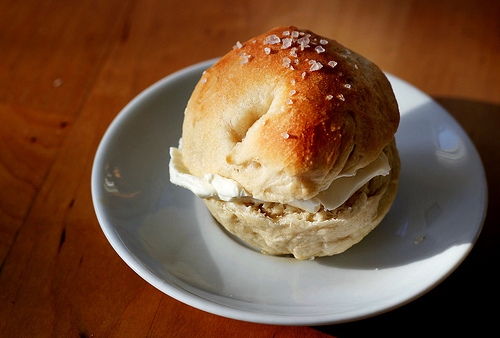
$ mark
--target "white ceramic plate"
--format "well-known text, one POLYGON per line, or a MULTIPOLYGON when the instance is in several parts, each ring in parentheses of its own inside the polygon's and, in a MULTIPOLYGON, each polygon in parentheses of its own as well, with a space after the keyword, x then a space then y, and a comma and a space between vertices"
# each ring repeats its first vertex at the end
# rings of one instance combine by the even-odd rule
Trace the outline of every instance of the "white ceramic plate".
POLYGON ((149 283, 170 296, 199 309, 219 315, 246 321, 286 325, 318 325, 346 322, 377 315, 405 304, 424 294, 445 279, 467 256, 479 235, 486 212, 487 192, 485 177, 481 161, 471 141, 453 118, 427 95, 399 79, 388 74, 400 106, 401 122, 396 137, 402 163, 399 193, 391 210, 382 223, 362 241, 341 255, 309 261, 300 261, 293 258, 266 256, 244 245, 224 231, 211 216, 202 202, 189 191, 170 184, 168 173, 168 147, 177 145, 180 136, 184 108, 195 85, 204 70, 216 61, 210 60, 182 70, 156 83, 131 101, 115 119, 105 134, 96 154, 92 175, 92 194, 97 217, 109 242, 126 263, 149 283))

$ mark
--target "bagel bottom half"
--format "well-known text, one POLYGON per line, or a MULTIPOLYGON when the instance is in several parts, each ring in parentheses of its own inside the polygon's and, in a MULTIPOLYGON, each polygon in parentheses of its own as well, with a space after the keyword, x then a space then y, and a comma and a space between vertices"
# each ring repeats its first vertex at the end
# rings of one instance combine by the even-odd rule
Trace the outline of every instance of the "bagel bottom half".
POLYGON ((324 256, 329 256, 341 253, 360 241, 380 223, 389 210, 395 198, 398 187, 400 167, 400 161, 394 140, 383 149, 391 166, 391 172, 385 176, 378 176, 369 181, 348 199, 343 205, 333 210, 326 210, 322 207, 318 212, 313 213, 285 204, 269 202, 259 203, 227 202, 212 198, 203 200, 213 216, 228 231, 254 247, 260 248, 262 253, 278 255, 292 255, 298 259, 305 259, 324 256))

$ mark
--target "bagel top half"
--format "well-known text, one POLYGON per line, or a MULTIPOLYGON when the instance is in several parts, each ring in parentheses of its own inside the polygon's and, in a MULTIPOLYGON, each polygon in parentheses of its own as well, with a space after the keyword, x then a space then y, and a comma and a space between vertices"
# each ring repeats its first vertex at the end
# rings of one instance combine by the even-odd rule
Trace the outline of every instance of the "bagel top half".
POLYGON ((205 72, 196 86, 185 111, 182 136, 182 151, 184 164, 192 174, 200 177, 212 173, 238 182, 253 198, 263 201, 285 203, 295 200, 308 200, 327 188, 337 176, 353 173, 373 162, 393 139, 399 124, 399 109, 390 84, 385 75, 375 64, 333 40, 291 26, 277 28, 243 43, 238 42, 232 50, 205 72))

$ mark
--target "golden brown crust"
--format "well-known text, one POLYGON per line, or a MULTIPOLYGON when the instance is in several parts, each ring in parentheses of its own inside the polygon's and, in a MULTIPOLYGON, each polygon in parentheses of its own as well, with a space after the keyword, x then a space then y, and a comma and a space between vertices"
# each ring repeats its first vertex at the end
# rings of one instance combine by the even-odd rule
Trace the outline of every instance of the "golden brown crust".
POLYGON ((183 154, 185 164, 193 174, 200 176, 209 173, 215 173, 238 182, 255 198, 266 201, 285 202, 298 199, 309 199, 328 187, 339 173, 355 171, 373 161, 393 138, 399 123, 399 112, 390 84, 379 68, 369 61, 334 41, 292 26, 277 28, 237 46, 205 72, 195 89, 186 109, 183 130, 183 154))

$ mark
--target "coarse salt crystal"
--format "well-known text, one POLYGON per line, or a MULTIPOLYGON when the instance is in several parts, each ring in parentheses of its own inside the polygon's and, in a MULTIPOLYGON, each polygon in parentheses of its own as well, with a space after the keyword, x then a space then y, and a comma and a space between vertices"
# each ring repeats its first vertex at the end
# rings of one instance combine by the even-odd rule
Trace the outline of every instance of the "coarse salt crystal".
POLYGON ((304 72, 301 74, 303 79, 305 78, 306 74, 306 72, 304 72))
POLYGON ((266 54, 270 54, 271 50, 269 47, 265 47, 267 48, 264 48, 264 50, 266 54))
POLYGON ((234 45, 233 49, 240 49, 244 46, 239 42, 241 41, 237 41, 235 47, 234 45))
POLYGON ((289 31, 284 31, 283 34, 283 36, 287 36, 291 34, 290 33, 289 31))
POLYGON ((342 94, 338 94, 337 97, 339 99, 342 101, 345 101, 345 99, 343 95, 342 94))
POLYGON ((302 37, 297 40, 298 43, 300 44, 301 50, 305 50, 303 49, 311 46, 309 46, 310 41, 309 37, 302 37))
POLYGON ((346 83, 344 86, 344 87, 349 89, 350 87, 351 89, 351 84, 346 83))
POLYGON ((291 35, 293 38, 297 38, 299 36, 299 32, 297 31, 292 31, 291 35))
POLYGON ((296 85, 294 84, 296 83, 294 79, 292 79, 291 82, 292 85, 296 85))
POLYGON ((267 37, 264 43, 265 44, 276 44, 280 42, 281 40, 277 35, 273 34, 267 37))
POLYGON ((283 45, 282 43, 282 49, 286 49, 290 47, 292 44, 292 38, 283 38, 282 41, 283 45))
POLYGON ((322 46, 317 46, 316 48, 315 46, 315 50, 317 53, 321 53, 325 52, 325 50, 322 46))
POLYGON ((283 66, 287 67, 291 66, 290 65, 291 60, 287 57, 285 57, 281 60, 283 61, 283 66))
POLYGON ((314 60, 310 60, 309 63, 310 65, 311 63, 310 71, 315 71, 319 70, 324 66, 321 63, 314 60))
POLYGON ((326 98, 327 100, 331 100, 333 97, 333 95, 327 95, 326 98))
POLYGON ((293 47, 290 52, 290 55, 293 57, 297 57, 296 50, 298 49, 295 47, 293 47))
POLYGON ((203 84, 207 82, 207 78, 202 78, 200 82, 203 84))
POLYGON ((324 45, 328 44, 328 41, 324 39, 321 39, 320 42, 320 44, 324 45))
POLYGON ((240 57, 244 58, 243 59, 240 63, 240 64, 244 64, 248 63, 250 58, 251 58, 251 55, 247 55, 246 53, 242 53, 241 55, 240 53, 240 57))
POLYGON ((296 92, 296 90, 291 90, 289 93, 290 96, 293 96, 296 92))
POLYGON ((281 135, 283 138, 288 139, 289 138, 289 134, 285 132, 281 133, 281 135))
POLYGON ((420 237, 415 237, 414 240, 414 244, 417 245, 423 242, 425 238, 425 236, 418 236, 420 237))
POLYGON ((358 69, 358 65, 356 63, 354 66, 355 69, 358 69))
POLYGON ((63 79, 59 78, 58 78, 54 80, 52 84, 54 88, 60 87, 62 86, 64 82, 63 79))
POLYGON ((338 63, 335 61, 329 61, 328 64, 330 67, 334 68, 338 63))

